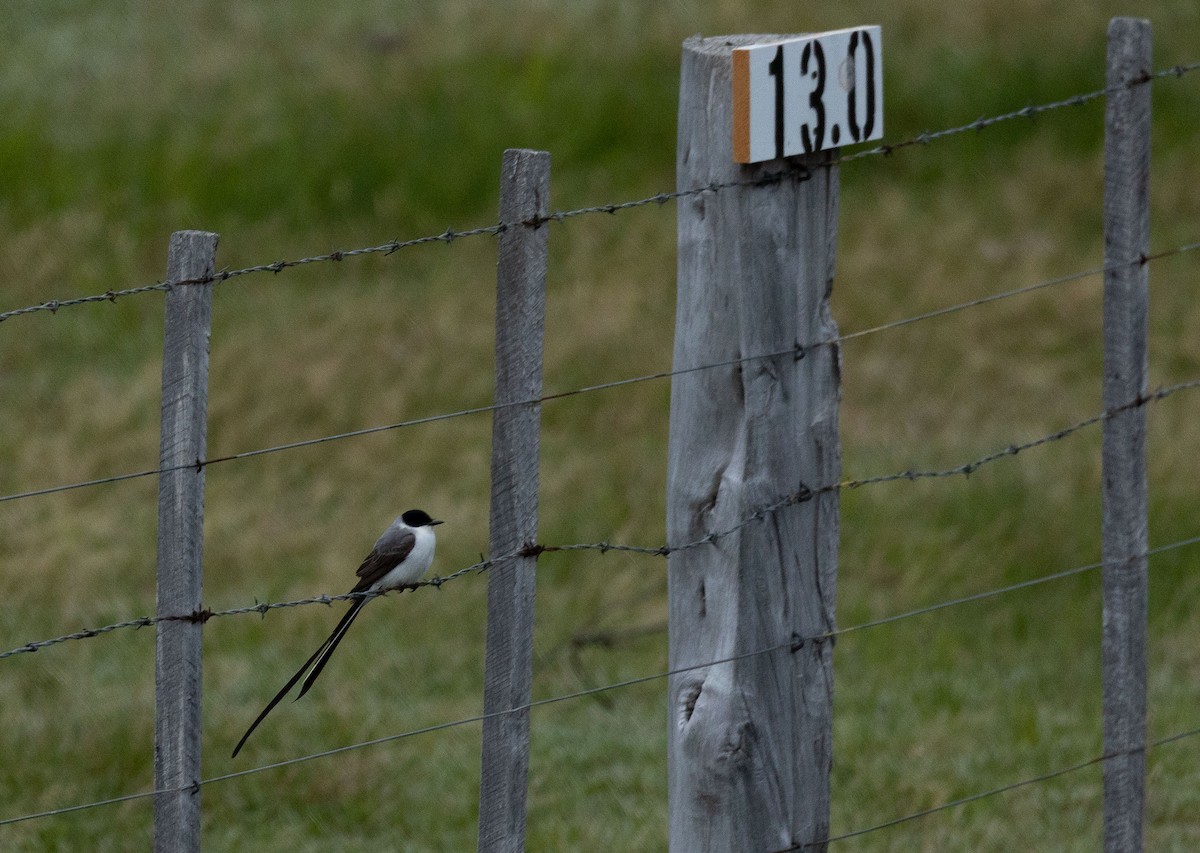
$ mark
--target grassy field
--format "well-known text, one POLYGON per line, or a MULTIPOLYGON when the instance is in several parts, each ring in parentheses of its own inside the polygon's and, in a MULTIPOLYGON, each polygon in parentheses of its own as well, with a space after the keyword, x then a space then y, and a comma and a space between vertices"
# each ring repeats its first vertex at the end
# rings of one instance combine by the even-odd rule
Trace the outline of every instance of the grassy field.
MULTIPOLYGON (((620 201, 672 188, 679 43, 692 33, 816 31, 863 23, 883 24, 888 140, 1102 87, 1108 3, 830 3, 821 8, 779 2, 513 3, 123 2, 17 0, 1 19, 0 310, 157 281, 171 230, 200 227, 221 233, 220 263, 234 268, 494 222, 501 150, 522 145, 552 151, 554 208, 620 201)), ((1091 758, 1100 753, 1099 582, 1095 573, 845 636, 837 645, 833 832, 842 833, 1091 758)), ((214 456, 489 403, 495 244, 485 237, 228 281, 215 294, 208 454, 214 456)), ((834 316, 847 332, 1101 263, 1102 105, 1096 102, 844 167, 834 316)), ((848 477, 956 465, 1100 411, 1100 280, 1094 277, 940 319, 853 340, 844 345, 843 464, 848 477)), ((490 419, 477 415, 208 468, 205 600, 214 609, 342 591, 379 529, 416 501, 441 518, 438 573, 470 565, 486 547, 490 419)), ((205 629, 204 708, 206 778, 479 713, 486 578, 373 603, 323 680, 303 702, 280 706, 235 762, 227 755, 253 715, 330 628, 337 614, 315 606, 211 621, 205 629)), ((1099 559, 1099 431, 1091 430, 960 478, 844 492, 838 622, 853 624, 1099 559)), ((0 323, 0 495, 156 466, 162 299, 152 294, 0 323)), ((471 850, 475 840, 479 728, 469 725, 205 786, 203 843, 208 850, 471 850)), ((154 633, 130 630, 0 660, 0 819, 151 788, 154 633)), ((0 649, 153 612, 156 481, 149 479, 0 503, 0 649)), ((670 205, 574 219, 551 230, 545 385, 555 391, 669 368, 674 307, 674 210, 670 205)), ((663 850, 666 807, 664 682, 534 710, 529 849, 663 850)), ((662 544, 669 383, 653 382, 548 403, 543 410, 542 540, 662 544)), ((588 552, 544 557, 540 562, 535 695, 551 696, 665 669, 665 566, 658 558, 588 552), (573 637, 603 630, 619 637, 611 647, 575 647, 573 637)), ((843 850, 1095 850, 1101 834, 1101 771, 1093 768, 837 844, 843 850)), ((1194 728, 1200 683, 1197 551, 1182 548, 1151 560, 1150 736, 1194 728)), ((1152 248, 1198 240, 1196 123, 1200 74, 1156 84, 1152 248)), ((1196 400, 1184 393, 1150 408, 1152 545, 1195 535, 1196 400)), ((1200 376, 1196 256, 1183 254, 1152 264, 1151 385, 1200 376)), ((145 850, 151 838, 150 799, 0 827, 2 850, 145 850)), ((1192 850, 1200 846, 1200 737, 1149 754, 1148 850, 1192 850)), ((1160 0, 1137 10, 1155 22, 1155 66, 1195 60, 1200 10, 1192 0, 1160 0)))

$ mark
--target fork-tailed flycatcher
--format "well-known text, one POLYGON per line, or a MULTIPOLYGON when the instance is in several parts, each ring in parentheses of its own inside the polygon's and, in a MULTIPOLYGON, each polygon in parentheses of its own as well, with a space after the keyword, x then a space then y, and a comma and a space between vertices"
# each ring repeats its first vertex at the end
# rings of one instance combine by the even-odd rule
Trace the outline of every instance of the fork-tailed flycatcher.
MULTIPOLYGON (((432 563, 436 539, 433 527, 442 523, 420 509, 410 509, 397 518, 378 539, 369 555, 363 560, 356 573, 359 580, 350 593, 380 592, 412 584, 421 579, 432 563)), ((329 637, 291 678, 268 704, 250 726, 233 751, 232 758, 236 756, 254 730, 300 679, 304 678, 297 700, 309 690, 369 597, 359 597, 352 600, 350 607, 329 637)))

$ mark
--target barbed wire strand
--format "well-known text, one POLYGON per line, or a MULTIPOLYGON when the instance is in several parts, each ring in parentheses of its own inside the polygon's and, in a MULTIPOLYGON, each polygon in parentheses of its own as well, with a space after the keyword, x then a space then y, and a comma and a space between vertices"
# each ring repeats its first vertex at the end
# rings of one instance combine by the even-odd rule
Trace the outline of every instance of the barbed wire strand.
MULTIPOLYGON (((98 637, 119 630, 149 627, 168 621, 205 622, 213 618, 253 614, 263 616, 274 610, 320 604, 329 606, 341 601, 382 597, 393 592, 413 591, 425 587, 438 587, 471 574, 478 574, 515 557, 546 553, 593 550, 605 553, 611 551, 663 556, 713 543, 730 535, 786 505, 793 505, 804 500, 798 492, 762 509, 728 530, 717 532, 680 546, 643 547, 604 542, 563 545, 532 545, 502 556, 483 560, 448 575, 414 583, 396 590, 355 592, 333 595, 326 594, 288 601, 263 603, 215 611, 205 609, 194 613, 145 616, 25 644, 0 653, 1 660, 69 642, 98 637)), ((889 623, 1099 569, 1104 563, 1096 562, 939 603, 835 631, 827 636, 835 636, 889 623)), ((1145 557, 1200 543, 1200 536, 1176 541, 1145 551, 1145 557)))
MULTIPOLYGON (((739 187, 768 185, 789 177, 795 180, 807 180, 812 174, 802 165, 798 170, 665 192, 625 202, 591 205, 516 222, 504 222, 462 230, 448 229, 441 233, 403 240, 395 239, 379 245, 344 250, 234 269, 223 269, 206 276, 173 281, 161 281, 153 284, 73 298, 52 300, 0 313, 0 323, 12 318, 47 311, 54 315, 62 308, 104 302, 116 302, 118 298, 145 293, 169 291, 174 285, 196 285, 222 283, 239 277, 266 272, 278 274, 287 269, 321 262, 339 262, 351 258, 375 254, 390 255, 407 248, 435 243, 450 244, 457 240, 484 235, 496 235, 518 225, 536 227, 551 222, 561 222, 574 217, 598 214, 612 214, 649 205, 662 205, 670 201, 701 194, 739 187)), ((1028 105, 1020 109, 938 131, 926 131, 910 138, 845 155, 837 156, 822 165, 836 165, 876 156, 887 156, 898 150, 932 142, 968 132, 978 132, 997 124, 1019 118, 1031 119, 1046 112, 1072 106, 1080 106, 1124 88, 1140 85, 1171 76, 1179 78, 1200 68, 1200 62, 1183 63, 1148 74, 1129 82, 1038 105, 1028 105)))
POLYGON ((1012 791, 1024 787, 1045 782, 1100 764, 1113 758, 1145 752, 1188 738, 1200 735, 1200 728, 1194 728, 1156 739, 1141 747, 1110 751, 1086 760, 1052 771, 943 803, 936 806, 863 828, 836 835, 823 839, 794 845, 774 851, 774 853, 789 853, 861 836, 897 826, 904 823, 1012 791))
MULTIPOLYGON (((813 489, 804 486, 772 503, 759 508, 727 530, 712 532, 696 540, 678 545, 642 546, 605 542, 558 545, 530 544, 502 556, 485 559, 447 575, 404 586, 401 591, 427 587, 438 587, 470 574, 481 573, 506 560, 549 553, 594 550, 606 553, 611 551, 665 557, 678 552, 712 544, 786 507, 806 502, 819 495, 893 482, 970 475, 984 466, 1027 450, 1059 440, 1129 410, 1165 399, 1175 393, 1200 388, 1200 378, 1164 387, 1047 435, 1023 443, 1013 444, 951 468, 918 470, 912 469, 874 477, 845 479, 813 489)), ((207 622, 210 618, 256 613, 264 616, 272 610, 319 604, 330 605, 336 602, 363 598, 369 599, 386 595, 388 591, 370 591, 318 596, 282 602, 262 603, 225 610, 141 617, 26 644, 0 653, 0 660, 67 642, 92 638, 123 629, 149 627, 164 621, 207 622)), ((1099 563, 1065 571, 1062 577, 1098 568, 1099 563)), ((1011 590, 1005 588, 965 599, 973 600, 1011 590)), ((1160 550, 1191 544, 1193 540, 1182 540, 1160 550)), ((929 608, 933 610, 963 602, 955 601, 929 608)), ((1033 583, 1023 582, 1010 589, 1017 589, 1033 583)), ((1152 549, 1146 556, 1159 552, 1152 549)))
POLYGON ((844 480, 837 485, 837 489, 856 489, 861 487, 905 480, 954 477, 959 475, 968 476, 983 466, 1009 456, 1014 456, 1023 451, 1059 441, 1084 429, 1104 422, 1124 412, 1130 411, 1151 402, 1157 402, 1176 393, 1200 387, 1200 380, 1191 380, 1160 388, 1123 405, 1112 407, 1097 415, 1083 420, 1050 434, 1025 442, 1011 445, 1001 450, 990 453, 964 464, 950 468, 927 470, 913 470, 875 477, 844 480))
MULTIPOLYGON (((1132 262, 1116 262, 1044 280, 997 293, 958 303, 841 335, 828 343, 840 343, 936 318, 1075 281, 1116 271, 1130 266, 1139 265, 1200 249, 1200 240, 1146 255, 1132 262)), ((823 342, 812 346, 827 345, 823 342)))
POLYGON ((1017 119, 1033 119, 1043 113, 1062 108, 1082 106, 1094 100, 1163 78, 1173 76, 1179 78, 1200 68, 1200 62, 1191 62, 1176 65, 1143 75, 1130 81, 1051 102, 1038 105, 1028 105, 1020 109, 987 118, 982 117, 966 124, 938 131, 927 131, 897 143, 884 144, 837 158, 838 164, 876 156, 887 156, 900 149, 918 145, 926 145, 945 138, 969 132, 979 132, 997 124, 1017 119))
POLYGON ((194 785, 180 788, 158 789, 117 796, 102 800, 62 807, 0 820, 0 826, 10 825, 26 821, 58 816, 67 814, 156 796, 160 794, 176 793, 194 788, 194 785))
POLYGON ((737 654, 707 662, 679 667, 666 671, 633 678, 597 687, 531 701, 520 706, 476 715, 410 730, 396 734, 347 745, 204 779, 188 785, 147 791, 0 820, 0 826, 78 811, 126 801, 151 797, 163 794, 194 790, 201 786, 229 780, 404 739, 424 734, 432 733, 527 711, 539 707, 568 701, 607 691, 633 686, 692 671, 725 664, 793 647, 794 641, 790 639, 765 648, 737 654))
POLYGON ((232 279, 263 272, 279 273, 287 269, 323 262, 339 262, 349 258, 375 254, 390 255, 403 249, 439 242, 449 245, 455 241, 481 235, 497 235, 517 226, 537 227, 550 222, 561 222, 574 217, 599 213, 611 214, 653 204, 664 204, 669 201, 709 192, 718 192, 729 188, 770 185, 790 179, 800 182, 811 178, 811 173, 806 167, 798 166, 789 171, 724 182, 712 182, 703 186, 668 192, 625 202, 591 206, 553 213, 516 222, 504 222, 463 230, 448 229, 440 234, 424 236, 401 241, 397 239, 380 245, 344 250, 234 269, 223 269, 207 275, 172 281, 161 281, 154 284, 69 299, 57 299, 0 313, 0 323, 14 317, 46 311, 55 314, 62 308, 101 302, 114 302, 120 297, 145 293, 169 291, 173 287, 224 283, 232 279))
MULTIPOLYGON (((455 728, 548 705, 555 704, 654 681, 693 671, 722 665, 787 649, 793 652, 802 646, 793 638, 764 648, 701 663, 677 667, 660 672, 537 700, 515 707, 431 725, 392 735, 351 744, 204 779, 188 785, 140 792, 87 803, 57 808, 0 820, 0 826, 49 817, 165 794, 196 790, 202 786, 230 780, 426 734, 455 728)), ((1020 787, 1051 779, 1125 753, 1117 752, 1100 756, 1083 763, 957 800, 870 827, 826 839, 788 848, 783 853, 822 843, 840 840, 872 832, 1020 787)), ((1179 732, 1156 740, 1145 746, 1147 750, 1200 734, 1198 728, 1179 732)))
POLYGON ((154 292, 166 292, 178 285, 195 285, 221 283, 240 277, 263 272, 279 273, 286 269, 322 262, 341 261, 349 258, 374 254, 391 254, 403 249, 436 242, 450 243, 454 240, 487 234, 498 234, 507 227, 502 223, 459 231, 449 229, 441 234, 424 236, 401 241, 397 239, 380 245, 346 250, 337 250, 323 254, 250 266, 238 269, 224 269, 205 276, 169 281, 160 281, 153 284, 80 297, 49 301, 0 313, 0 322, 19 316, 45 311, 56 314, 60 309, 99 302, 115 302, 119 297, 154 292))
MULTIPOLYGON (((1103 560, 1017 582, 1004 586, 972 594, 857 624, 829 632, 829 636, 841 636, 855 632, 901 621, 945 609, 979 601, 1055 581, 1099 570, 1104 566, 1103 560)), ((1147 558, 1178 549, 1200 544, 1200 536, 1195 536, 1148 549, 1137 557, 1147 558)))
POLYGON ((795 345, 773 352, 746 356, 689 367, 661 371, 547 394, 534 398, 479 406, 402 421, 362 428, 245 451, 180 465, 148 469, 18 492, 0 496, 0 503, 117 483, 177 471, 234 461, 336 441, 521 406, 538 405, 546 402, 704 371, 777 358, 787 355, 803 356, 818 349, 947 315, 1133 265, 1139 265, 1200 249, 1200 240, 1146 255, 1133 261, 1113 263, 1056 277, 884 323, 806 345, 795 345))

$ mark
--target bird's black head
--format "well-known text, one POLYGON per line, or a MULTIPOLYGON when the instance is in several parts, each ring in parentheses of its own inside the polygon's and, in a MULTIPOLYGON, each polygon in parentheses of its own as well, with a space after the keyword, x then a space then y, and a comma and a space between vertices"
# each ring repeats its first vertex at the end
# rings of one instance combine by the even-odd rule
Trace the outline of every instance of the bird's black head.
POLYGON ((402 514, 401 518, 404 523, 411 527, 433 526, 443 523, 441 520, 436 520, 430 517, 425 511, 418 509, 410 509, 402 514))

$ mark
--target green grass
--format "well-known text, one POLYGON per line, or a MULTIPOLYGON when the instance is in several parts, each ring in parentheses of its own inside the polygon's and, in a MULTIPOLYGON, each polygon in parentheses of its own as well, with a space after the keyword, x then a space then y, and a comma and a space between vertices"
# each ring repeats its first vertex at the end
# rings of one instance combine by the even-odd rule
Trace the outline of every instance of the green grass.
MULTIPOLYGON (((602 0, 574 4, 218 3, 179 4, 16 2, 0 22, 7 60, 0 68, 0 309, 151 282, 163 275, 168 232, 196 226, 221 232, 220 264, 236 267, 494 222, 501 150, 540 146, 554 153, 554 208, 646 196, 672 187, 679 42, 693 33, 818 30, 869 22, 884 25, 888 139, 1102 87, 1105 26, 1117 3, 868 4, 673 2, 644 8, 602 0)), ((845 636, 837 643, 833 831, 844 832, 1099 755, 1099 585, 1091 574, 845 636)), ((229 281, 216 289, 208 450, 214 456, 490 402, 494 242, 480 238, 229 281)), ((834 316, 847 332, 1101 263, 1102 106, 1096 102, 844 167, 834 316)), ((1099 280, 1094 278, 845 344, 842 442, 847 476, 954 465, 1096 414, 1100 407, 1099 280)), ((474 416, 209 467, 204 598, 213 609, 344 591, 355 560, 394 514, 419 499, 445 520, 436 570, 448 574, 485 550, 490 421, 474 416)), ((304 702, 280 706, 235 762, 227 754, 259 707, 328 630, 337 613, 316 606, 212 621, 205 627, 205 776, 212 776, 479 713, 486 579, 470 577, 442 590, 390 598, 367 609, 337 662, 304 702)), ((1099 433, 1093 429, 957 479, 844 492, 838 611, 844 626, 1097 560, 1099 555, 1099 433)), ((155 294, 0 323, 0 494, 156 466, 162 299, 155 294)), ((480 727, 472 724, 204 787, 204 846, 219 850, 456 850, 474 847, 480 727)), ((152 785, 153 632, 126 631, 0 661, 0 818, 143 790, 152 785)), ((0 648, 153 612, 156 483, 150 479, 0 504, 0 648)), ((551 226, 545 382, 551 392, 669 367, 675 274, 673 207, 651 207, 551 226)), ((666 805, 664 684, 652 683, 533 711, 529 849, 663 849, 666 805)), ((547 403, 543 413, 541 539, 662 544, 668 383, 653 382, 547 403)), ((663 670, 666 653, 665 620, 665 572, 661 559, 590 552, 541 558, 535 694, 542 698, 663 670), (630 638, 573 651, 572 636, 594 630, 630 638)), ((1093 768, 845 842, 838 850, 905 850, 1096 849, 1100 832, 1100 772, 1093 768)), ((1195 554, 1183 549, 1151 560, 1151 736, 1194 727, 1198 682, 1195 554)), ((1197 76, 1155 85, 1153 248, 1197 240, 1194 174, 1197 76)), ((1200 448, 1190 394, 1151 407, 1152 544, 1196 534, 1189 462, 1200 448)), ((1195 378, 1200 364, 1194 258, 1185 255, 1152 265, 1151 384, 1195 378)), ((149 844, 152 806, 144 800, 0 828, 4 850, 125 850, 149 844)), ((1200 841, 1196 740, 1149 754, 1148 849, 1189 850, 1200 841)), ((1196 4, 1162 0, 1139 11, 1154 20, 1156 66, 1195 59, 1196 4)))

